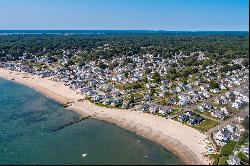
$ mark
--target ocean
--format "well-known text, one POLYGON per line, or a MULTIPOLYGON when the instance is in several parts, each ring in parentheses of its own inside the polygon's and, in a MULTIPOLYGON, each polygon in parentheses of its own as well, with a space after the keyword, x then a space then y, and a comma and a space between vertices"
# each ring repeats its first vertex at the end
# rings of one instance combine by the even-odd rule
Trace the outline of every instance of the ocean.
POLYGON ((0 79, 0 164, 75 164, 79 165, 90 164, 146 164, 150 165, 155 164, 164 164, 168 165, 179 164, 183 164, 182 160, 160 146, 152 142, 133 133, 107 122, 97 120, 89 119, 70 125, 58 130, 63 125, 79 119, 79 115, 74 112, 66 110, 58 103, 48 98, 34 90, 19 84, 6 80, 0 79))

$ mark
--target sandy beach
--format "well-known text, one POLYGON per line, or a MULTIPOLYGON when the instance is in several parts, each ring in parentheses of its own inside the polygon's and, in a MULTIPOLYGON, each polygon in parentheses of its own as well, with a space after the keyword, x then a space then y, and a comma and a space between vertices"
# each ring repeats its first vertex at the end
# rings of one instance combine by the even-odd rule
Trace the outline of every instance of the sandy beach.
POLYGON ((207 136, 192 128, 172 120, 159 117, 149 114, 145 113, 141 113, 122 109, 116 109, 100 107, 92 103, 87 100, 80 100, 85 98, 84 96, 77 93, 61 83, 53 81, 48 78, 41 78, 24 73, 14 71, 10 71, 0 68, 0 77, 5 79, 12 80, 18 83, 20 83, 34 89, 51 98, 62 104, 73 102, 67 109, 75 111, 79 113, 83 116, 91 116, 96 119, 100 120, 104 120, 115 124, 123 128, 127 129, 140 135, 163 146, 172 152, 180 157, 185 163, 190 164, 208 164, 211 162, 203 157, 205 153, 206 155, 207 150, 205 146, 204 140, 207 139, 207 136))

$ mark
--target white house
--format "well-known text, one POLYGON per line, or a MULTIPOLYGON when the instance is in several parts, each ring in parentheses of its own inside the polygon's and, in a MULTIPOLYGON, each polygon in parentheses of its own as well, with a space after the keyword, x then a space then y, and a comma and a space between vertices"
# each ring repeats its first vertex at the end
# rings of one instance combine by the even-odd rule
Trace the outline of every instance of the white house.
POLYGON ((241 109, 239 108, 243 107, 243 102, 240 100, 236 100, 236 101, 232 103, 232 107, 237 109, 241 109))
POLYGON ((237 156, 230 155, 228 160, 227 161, 228 164, 231 165, 241 165, 241 163, 239 162, 241 162, 240 158, 236 157, 237 156))

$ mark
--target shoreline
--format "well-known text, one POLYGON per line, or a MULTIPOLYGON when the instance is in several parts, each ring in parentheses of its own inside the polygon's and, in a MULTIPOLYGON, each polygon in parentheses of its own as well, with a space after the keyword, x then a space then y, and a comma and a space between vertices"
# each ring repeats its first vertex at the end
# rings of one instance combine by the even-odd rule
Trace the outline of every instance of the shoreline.
POLYGON ((83 95, 78 94, 61 83, 53 81, 47 78, 41 78, 25 73, 15 71, 11 71, 1 68, 0 69, 0 78, 11 80, 36 90, 48 97, 62 104, 73 102, 67 109, 78 112, 82 116, 90 116, 92 118, 109 122, 133 132, 154 142, 161 145, 166 149, 181 158, 184 163, 189 164, 211 164, 210 161, 205 159, 203 155, 206 153, 206 149, 204 145, 204 140, 208 138, 206 135, 199 132, 199 131, 172 120, 154 116, 154 115, 121 109, 99 107, 92 103, 86 100, 78 101, 84 99, 83 95))

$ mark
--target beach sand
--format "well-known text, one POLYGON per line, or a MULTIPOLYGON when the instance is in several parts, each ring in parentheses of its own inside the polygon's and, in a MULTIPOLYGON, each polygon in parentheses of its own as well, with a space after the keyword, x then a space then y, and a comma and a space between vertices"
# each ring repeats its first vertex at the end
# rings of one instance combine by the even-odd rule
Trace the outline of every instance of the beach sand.
POLYGON ((77 112, 83 116, 90 116, 95 119, 107 121, 129 130, 138 134, 165 147, 165 148, 181 158, 185 163, 190 164, 211 164, 210 160, 204 157, 207 151, 204 140, 208 138, 206 135, 192 128, 172 120, 159 117, 146 113, 139 113, 139 112, 122 109, 118 109, 99 107, 92 103, 87 100, 81 100, 85 97, 77 93, 61 83, 53 81, 48 78, 41 78, 28 74, 14 71, 10 71, 0 68, 0 77, 6 79, 12 80, 18 83, 20 83, 34 89, 51 98, 62 104, 73 102, 67 109, 69 109, 77 112))

